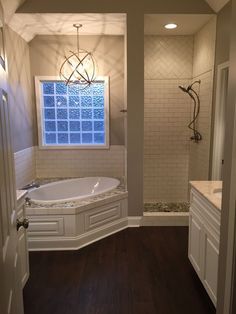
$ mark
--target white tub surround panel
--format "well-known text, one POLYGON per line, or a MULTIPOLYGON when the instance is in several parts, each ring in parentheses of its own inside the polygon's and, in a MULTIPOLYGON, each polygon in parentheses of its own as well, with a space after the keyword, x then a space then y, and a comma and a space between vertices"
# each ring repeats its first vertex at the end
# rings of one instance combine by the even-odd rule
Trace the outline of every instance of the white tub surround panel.
POLYGON ((31 147, 14 153, 15 167, 16 184, 16 188, 19 189, 23 187, 25 185, 35 180, 36 176, 36 166, 35 147, 31 147))
POLYGON ((27 207, 27 215, 30 221, 29 232, 28 230, 29 248, 31 250, 57 250, 66 249, 71 250, 80 248, 91 243, 128 227, 127 212, 127 199, 128 193, 120 191, 121 192, 114 193, 110 192, 110 196, 91 201, 86 200, 79 203, 72 203, 56 204, 52 207, 42 207, 35 205, 32 207, 27 207))
POLYGON ((188 256, 195 270, 215 306, 217 302, 217 289, 218 267, 220 233, 221 209, 221 197, 220 190, 222 186, 222 182, 216 181, 200 181, 194 182, 191 182, 190 207, 189 220, 189 241, 188 256))
POLYGON ((36 149, 36 175, 38 178, 73 177, 96 176, 119 177, 123 177, 125 173, 125 150, 123 145, 112 145, 109 149, 99 150, 78 150, 74 149, 60 150, 56 150, 36 149))

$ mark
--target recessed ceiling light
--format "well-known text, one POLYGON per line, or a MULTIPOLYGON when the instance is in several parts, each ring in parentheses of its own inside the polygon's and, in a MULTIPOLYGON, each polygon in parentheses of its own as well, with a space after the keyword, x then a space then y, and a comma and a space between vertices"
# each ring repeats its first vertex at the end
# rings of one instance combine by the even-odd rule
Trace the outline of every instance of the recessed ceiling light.
POLYGON ((173 23, 169 23, 168 25, 167 23, 164 27, 167 29, 173 29, 177 28, 177 24, 173 23))

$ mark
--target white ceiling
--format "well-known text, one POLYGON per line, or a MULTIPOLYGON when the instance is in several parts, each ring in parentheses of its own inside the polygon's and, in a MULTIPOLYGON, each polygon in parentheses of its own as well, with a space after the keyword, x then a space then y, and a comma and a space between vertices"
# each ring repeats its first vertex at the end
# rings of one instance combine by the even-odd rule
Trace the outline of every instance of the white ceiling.
POLYGON ((229 3, 229 0, 205 0, 212 8, 215 12, 217 12, 221 10, 228 1, 229 3))
POLYGON ((8 25, 28 42, 33 39, 37 35, 75 35, 76 31, 72 24, 83 24, 83 26, 80 30, 80 34, 85 35, 121 35, 125 34, 126 20, 126 15, 124 14, 52 14, 19 14, 14 14, 8 25))
POLYGON ((172 14, 149 14, 145 16, 145 34, 150 35, 190 35, 194 34, 206 24, 213 15, 203 14, 180 14, 176 15, 172 14), (168 30, 164 28, 164 25, 168 23, 174 23, 178 25, 177 29, 168 30))

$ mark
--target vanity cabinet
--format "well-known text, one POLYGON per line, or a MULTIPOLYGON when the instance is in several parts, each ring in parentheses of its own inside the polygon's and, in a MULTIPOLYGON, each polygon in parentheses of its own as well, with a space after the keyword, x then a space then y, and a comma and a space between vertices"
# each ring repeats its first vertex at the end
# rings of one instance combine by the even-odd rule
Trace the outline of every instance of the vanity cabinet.
MULTIPOLYGON (((27 281, 29 277, 29 264, 28 247, 27 232, 25 228, 21 227, 17 232, 18 240, 18 251, 20 260, 21 270, 21 282, 22 288, 23 288, 27 281)), ((23 221, 26 217, 25 212, 25 197, 23 196, 17 199, 17 218, 19 221, 23 221)))
POLYGON ((219 250, 220 228, 220 210, 216 207, 206 198, 200 193, 196 189, 192 188, 190 198, 189 228, 189 239, 188 256, 192 264, 214 305, 216 305, 217 297, 217 282, 218 266, 219 250))

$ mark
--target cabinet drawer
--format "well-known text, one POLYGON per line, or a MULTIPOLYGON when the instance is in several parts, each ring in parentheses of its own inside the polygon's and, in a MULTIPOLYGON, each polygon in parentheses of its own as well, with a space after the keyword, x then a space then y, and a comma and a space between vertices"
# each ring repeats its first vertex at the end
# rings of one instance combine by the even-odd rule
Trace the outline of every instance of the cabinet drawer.
POLYGON ((28 233, 29 237, 38 236, 59 236, 64 235, 64 218, 62 217, 35 217, 35 216, 32 218, 29 217, 29 226, 28 233))

